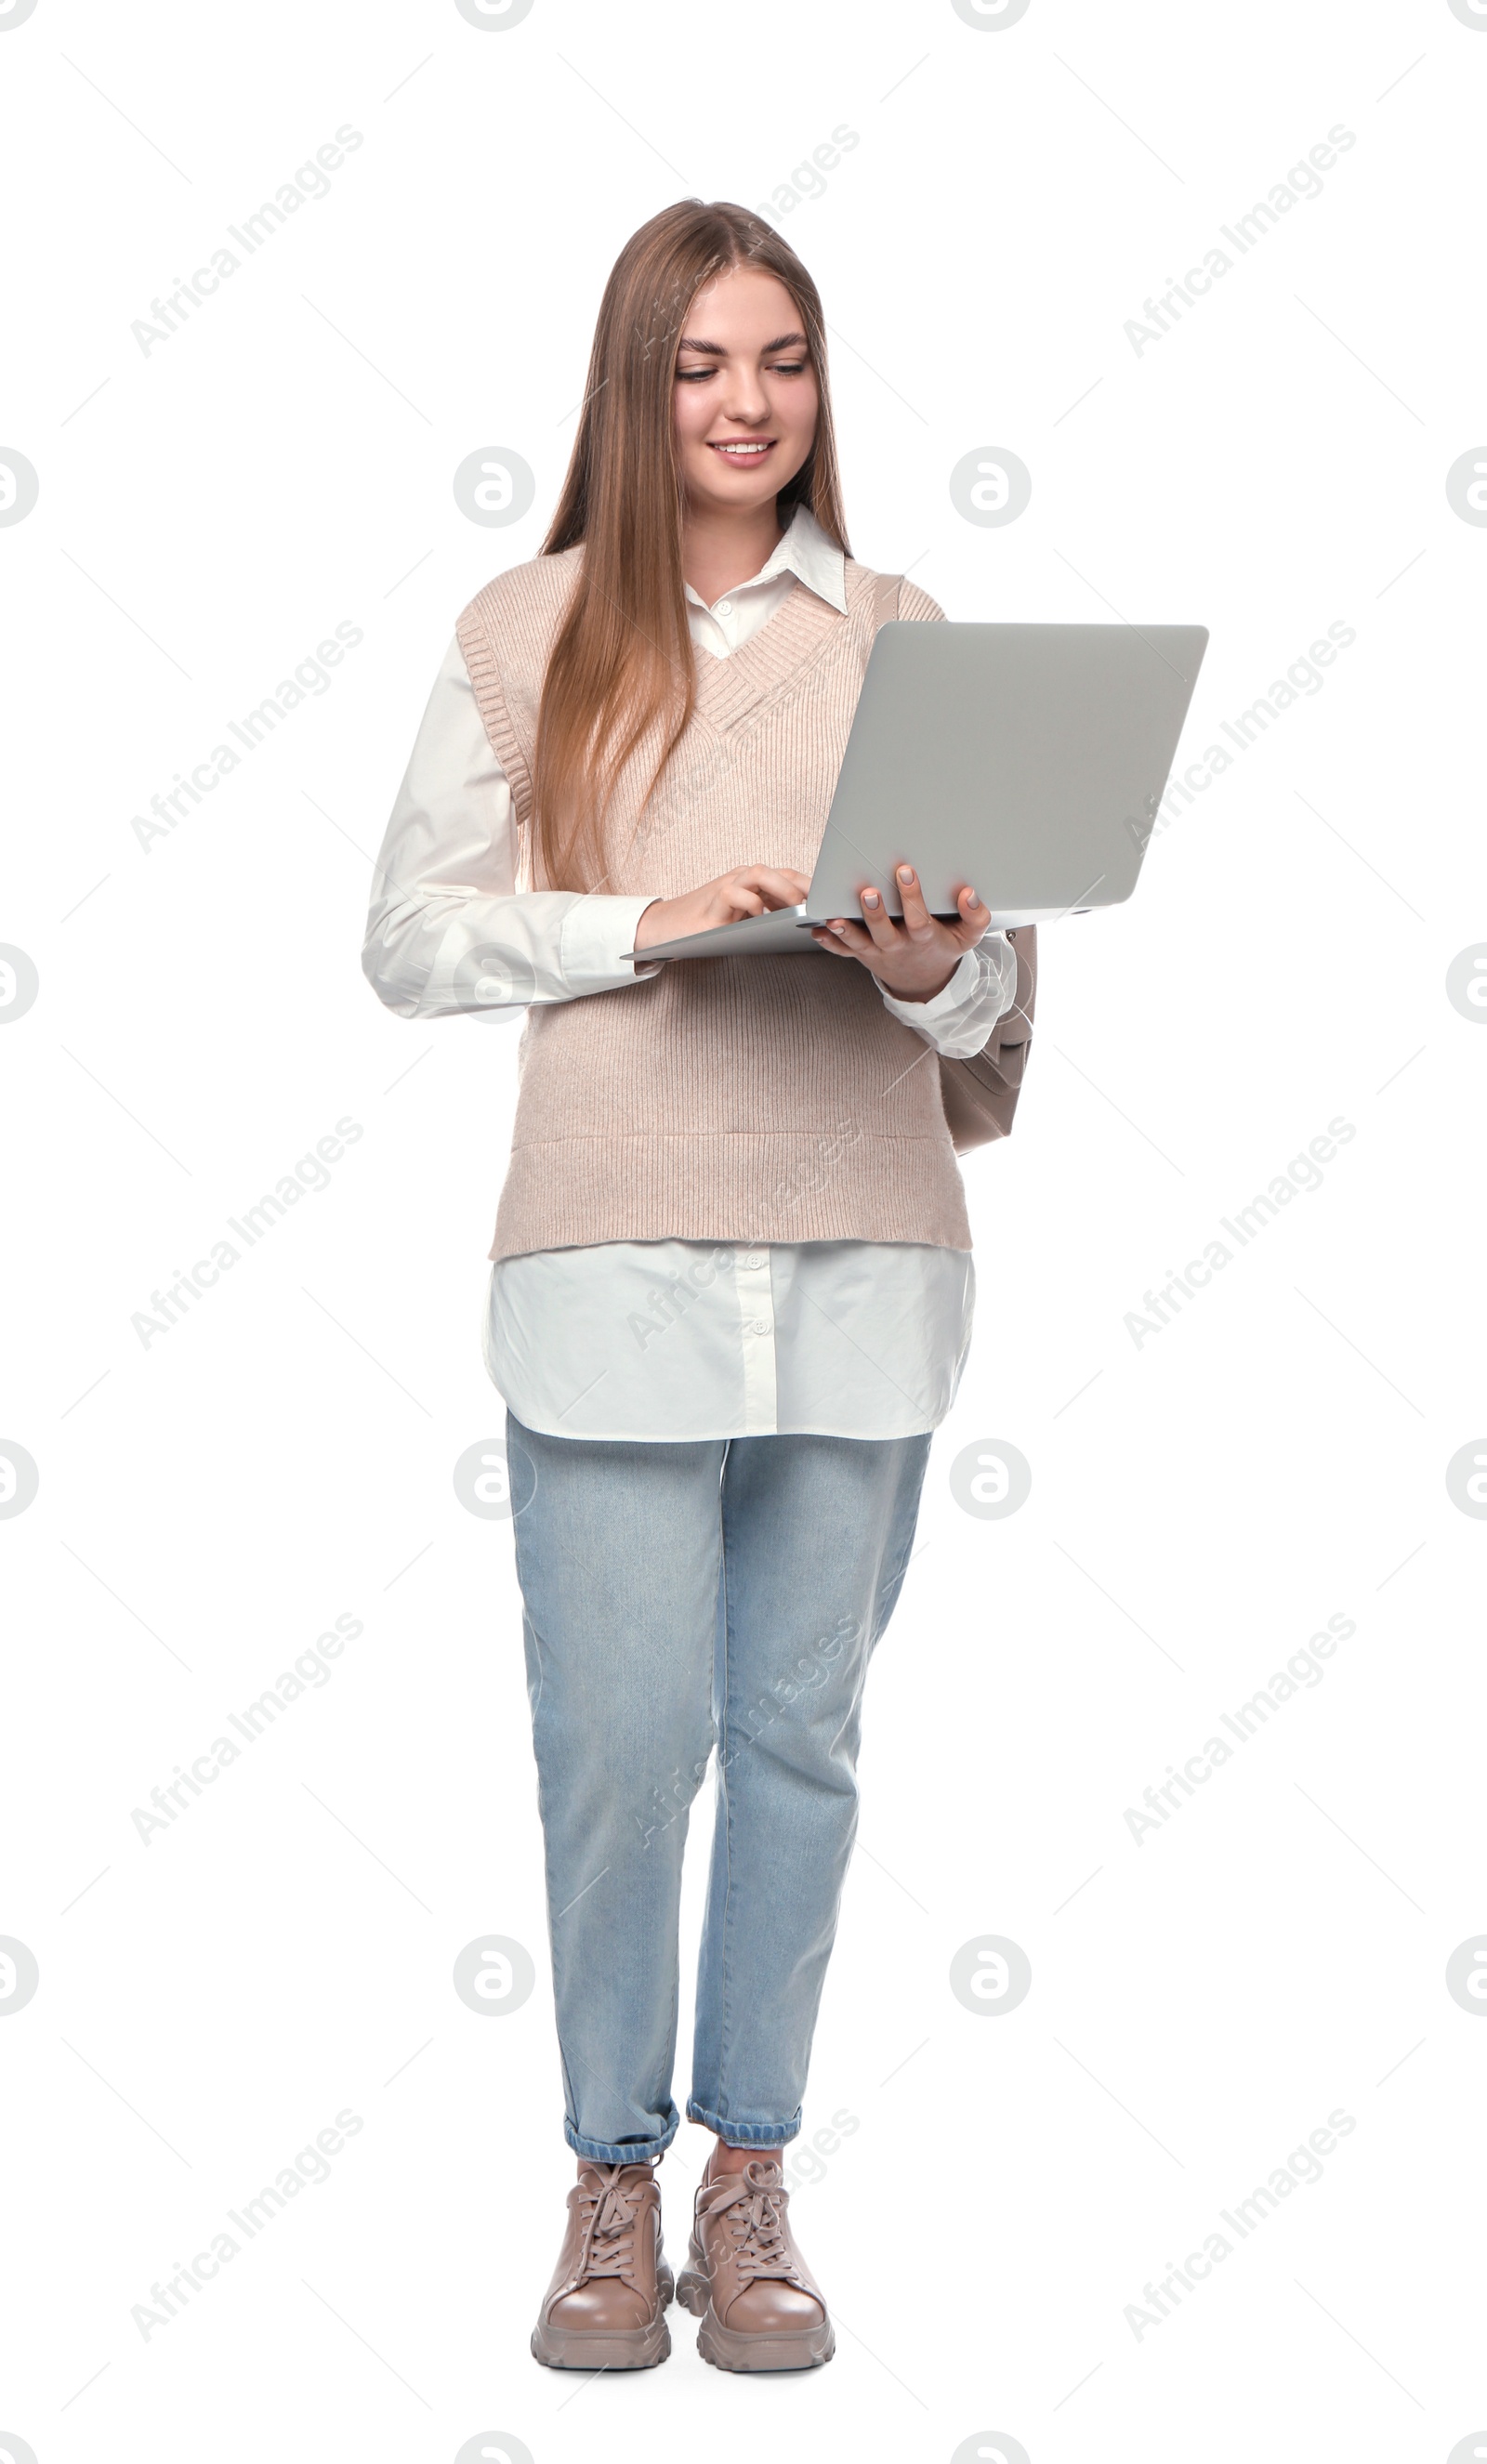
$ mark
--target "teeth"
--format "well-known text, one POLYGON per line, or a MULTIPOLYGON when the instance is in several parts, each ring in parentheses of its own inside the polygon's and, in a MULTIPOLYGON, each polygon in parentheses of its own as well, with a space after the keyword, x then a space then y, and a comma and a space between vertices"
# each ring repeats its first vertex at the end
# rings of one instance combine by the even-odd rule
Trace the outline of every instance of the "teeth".
POLYGON ((736 445, 722 444, 714 449, 733 456, 747 456, 759 454, 769 449, 765 444, 751 445, 736 445))

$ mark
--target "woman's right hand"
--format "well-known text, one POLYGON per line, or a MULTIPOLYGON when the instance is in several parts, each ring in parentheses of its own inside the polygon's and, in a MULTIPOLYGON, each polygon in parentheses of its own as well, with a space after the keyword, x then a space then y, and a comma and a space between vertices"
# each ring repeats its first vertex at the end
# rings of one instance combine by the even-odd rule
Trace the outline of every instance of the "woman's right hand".
POLYGON ((642 913, 634 934, 634 946, 639 949, 730 923, 757 913, 801 904, 806 897, 810 878, 794 869, 745 864, 682 896, 654 901, 642 913))

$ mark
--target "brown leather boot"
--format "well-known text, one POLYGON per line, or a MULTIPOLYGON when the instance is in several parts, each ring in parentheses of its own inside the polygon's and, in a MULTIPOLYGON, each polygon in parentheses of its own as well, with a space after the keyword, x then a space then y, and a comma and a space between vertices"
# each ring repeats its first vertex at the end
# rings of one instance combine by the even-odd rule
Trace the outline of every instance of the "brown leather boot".
POLYGON ((674 2296, 673 2275, 663 2258, 659 2195, 651 2162, 606 2165, 585 2161, 567 2200, 568 2221, 562 2251, 531 2338, 531 2351, 541 2363, 555 2367, 628 2369, 653 2366, 668 2357, 671 2343, 663 2311, 674 2296))
POLYGON ((688 2264, 677 2283, 677 2299, 702 2321, 698 2349, 705 2361, 728 2370, 784 2370, 812 2367, 832 2359, 835 2339, 823 2298, 794 2242, 788 2215, 788 2196, 778 2162, 763 2155, 742 2169, 705 2177, 697 2193, 688 2264))

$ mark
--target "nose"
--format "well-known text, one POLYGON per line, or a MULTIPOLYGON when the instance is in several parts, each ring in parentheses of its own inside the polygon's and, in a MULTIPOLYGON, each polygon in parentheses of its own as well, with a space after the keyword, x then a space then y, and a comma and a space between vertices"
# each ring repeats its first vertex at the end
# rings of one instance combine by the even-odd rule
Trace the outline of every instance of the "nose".
POLYGON ((756 428, 765 425, 768 417, 768 401, 756 371, 729 367, 721 392, 721 409, 722 417, 741 426, 756 428))

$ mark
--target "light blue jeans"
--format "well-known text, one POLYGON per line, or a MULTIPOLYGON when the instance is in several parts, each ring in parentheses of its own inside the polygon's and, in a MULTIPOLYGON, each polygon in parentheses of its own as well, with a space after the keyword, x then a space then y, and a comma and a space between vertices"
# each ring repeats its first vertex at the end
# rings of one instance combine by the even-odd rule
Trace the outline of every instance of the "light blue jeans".
POLYGON ((680 2124, 671 2090, 678 2005, 678 1904, 688 1811, 716 1746, 716 1824, 697 1991, 693 2087, 686 2113, 736 2145, 779 2146, 798 2133, 811 2041, 856 1822, 860 1702, 869 1658, 894 1609, 910 1553, 930 1437, 874 1441, 798 1434, 681 1443, 585 1441, 534 1434, 507 1414, 507 1440, 545 1862, 556 2014, 566 2090, 566 2138, 579 2156, 610 2163, 658 2155, 680 2124))

